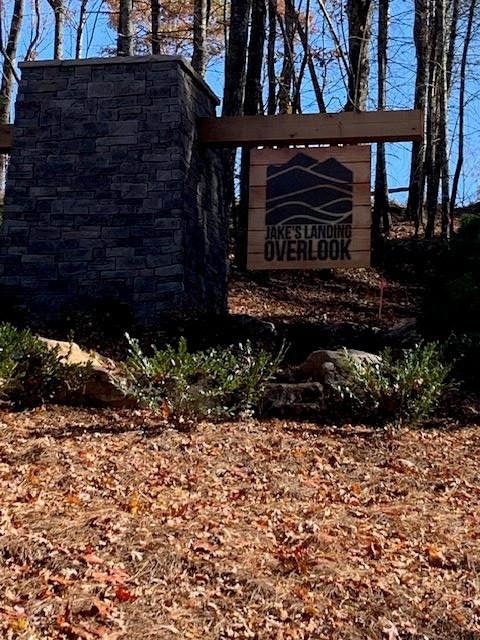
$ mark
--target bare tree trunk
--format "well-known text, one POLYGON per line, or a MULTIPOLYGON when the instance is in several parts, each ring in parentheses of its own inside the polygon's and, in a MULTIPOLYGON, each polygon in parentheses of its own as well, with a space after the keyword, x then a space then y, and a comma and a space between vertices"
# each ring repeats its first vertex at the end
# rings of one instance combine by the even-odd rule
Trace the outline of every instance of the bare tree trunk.
MULTIPOLYGON (((383 226, 383 232, 388 235, 390 228, 388 191, 386 166, 385 143, 378 143, 377 146, 373 224, 373 233, 374 247, 377 246, 381 235, 381 226, 383 226)), ((386 106, 386 84, 387 62, 388 26, 389 0, 379 0, 378 27, 378 110, 385 110, 386 106)))
MULTIPOLYGON (((323 92, 320 86, 313 61, 309 43, 308 24, 310 9, 310 0, 307 0, 306 13, 306 26, 304 28, 300 19, 299 13, 295 11, 292 0, 285 0, 292 5, 295 16, 296 25, 304 51, 304 60, 302 64, 302 71, 303 73, 305 63, 308 65, 309 71, 317 102, 319 112, 326 113, 326 108, 323 96, 323 92)), ((294 103, 299 103, 299 99, 301 87, 300 74, 296 89, 294 103)))
POLYGON ((438 21, 439 25, 437 38, 441 45, 438 54, 437 64, 439 80, 439 86, 438 97, 439 103, 438 107, 439 119, 439 167, 441 178, 441 222, 442 236, 447 237, 449 226, 449 170, 448 147, 448 100, 449 92, 448 85, 447 52, 446 5, 446 0, 437 0, 438 21))
POLYGON ((35 48, 40 38, 41 26, 40 0, 34 0, 33 6, 34 14, 34 27, 28 47, 25 56, 25 61, 32 60, 35 52, 35 48))
POLYGON ((284 43, 284 58, 280 78, 280 86, 278 100, 280 113, 287 113, 291 111, 292 104, 293 90, 295 83, 294 52, 295 20, 295 10, 292 2, 287 1, 285 5, 285 20, 283 21, 281 16, 277 11, 277 16, 282 32, 284 43))
POLYGON ((425 161, 425 171, 427 186, 427 223, 425 233, 426 239, 431 239, 435 233, 435 224, 437 212, 440 180, 439 147, 438 143, 439 137, 439 115, 438 110, 439 102, 438 97, 439 85, 438 80, 439 70, 438 66, 439 50, 443 43, 439 43, 438 34, 439 25, 438 16, 438 9, 436 5, 436 0, 430 0, 431 14, 432 18, 429 37, 430 43, 429 76, 427 103, 427 145, 425 161))
POLYGON ((54 59, 61 59, 63 55, 64 25, 65 25, 65 11, 64 0, 47 0, 54 13, 54 59))
POLYGON ((245 83, 246 62, 248 38, 248 25, 250 14, 251 4, 251 0, 232 0, 231 4, 230 27, 225 64, 225 73, 224 96, 223 102, 222 115, 226 116, 231 115, 241 115, 242 111, 245 83))
POLYGON ((83 35, 86 22, 88 0, 81 0, 80 12, 79 17, 79 23, 77 28, 76 39, 76 48, 75 55, 76 59, 80 59, 82 54, 82 49, 83 35))
POLYGON ((369 48, 371 36, 371 25, 372 7, 371 0, 347 0, 347 11, 349 30, 349 64, 348 97, 345 109, 349 111, 358 110, 365 111, 368 95, 369 73, 370 69, 369 58, 369 48))
MULTIPOLYGON (((225 62, 225 76, 222 115, 227 116, 241 115, 243 111, 243 104, 245 91, 248 36, 248 26, 251 8, 251 0, 231 0, 230 27, 225 62)), ((225 199, 226 205, 232 212, 236 238, 238 238, 239 221, 234 206, 234 173, 236 150, 226 150, 224 156, 225 188, 225 199)))
POLYGON ((428 114, 429 118, 427 135, 428 144, 427 203, 428 217, 426 231, 426 238, 434 237, 440 185, 441 187, 441 223, 442 235, 446 237, 449 226, 449 173, 448 150, 448 99, 447 74, 446 0, 435 0, 434 4, 435 12, 435 25, 431 32, 432 48, 430 65, 429 102, 428 114))
MULTIPOLYGON (((250 35, 248 50, 248 61, 246 75, 244 104, 243 113, 247 115, 255 115, 263 112, 262 85, 262 73, 265 43, 266 9, 265 0, 252 0, 252 13, 250 35)), ((250 160, 250 150, 246 148, 242 150, 241 163, 240 196, 239 210, 237 218, 236 241, 236 263, 240 269, 245 270, 246 266, 248 231, 248 203, 250 160)))
POLYGON ((266 9, 265 0, 252 0, 252 12, 250 36, 248 51, 248 63, 246 75, 244 106, 244 115, 255 115, 263 112, 262 83, 262 73, 265 42, 265 33, 266 9))
POLYGON ((4 58, 2 70, 0 112, 0 122, 4 123, 8 123, 12 101, 14 82, 18 77, 15 68, 15 62, 17 55, 19 39, 24 15, 24 0, 15 0, 12 13, 9 31, 7 41, 5 47, 0 40, 0 51, 4 58))
MULTIPOLYGON (((429 18, 430 14, 428 0, 415 0, 414 38, 417 62, 414 105, 415 109, 425 110, 427 103, 427 88, 429 73, 428 61, 429 57, 429 44, 428 40, 429 18)), ((407 210, 409 217, 414 223, 417 236, 423 216, 423 206, 425 183, 425 142, 414 142, 412 146, 412 153, 407 210)))
MULTIPOLYGON (((17 56, 19 40, 24 14, 24 0, 15 0, 13 8, 9 31, 5 48, 3 42, 3 38, 0 39, 0 49, 4 59, 2 69, 2 75, 0 97, 0 123, 7 124, 10 120, 10 113, 12 102, 14 83, 18 77, 14 66, 17 56)), ((3 194, 6 176, 6 157, 0 154, 0 194, 3 194)))
POLYGON ((452 11, 450 20, 449 37, 449 44, 446 65, 446 80, 448 92, 448 96, 450 97, 452 86, 452 75, 458 29, 458 25, 460 10, 460 4, 461 0, 453 0, 452 11))
POLYGON ((133 29, 132 22, 133 0, 120 0, 119 7, 118 37, 117 42, 117 56, 129 56, 133 55, 133 29))
POLYGON ((292 100, 292 105, 291 110, 293 114, 302 114, 302 94, 301 96, 302 83, 305 76, 305 71, 307 67, 307 63, 308 57, 304 52, 298 73, 293 91, 292 100))
POLYGON ((160 0, 150 0, 151 18, 151 28, 152 34, 151 38, 152 46, 152 54, 156 55, 161 53, 159 32, 160 22, 160 0))
POLYGON ((460 73, 459 102, 459 120, 458 143, 458 155, 454 175, 450 203, 450 233, 453 233, 453 225, 458 187, 464 159, 464 143, 465 121, 465 101, 466 73, 469 47, 472 39, 473 31, 473 25, 477 0, 470 0, 470 4, 468 14, 467 29, 463 45, 460 73))
POLYGON ((277 20, 276 19, 276 0, 269 0, 268 5, 268 28, 267 64, 268 86, 268 90, 267 111, 268 115, 274 115, 276 112, 276 84, 275 61, 276 29, 277 20))
POLYGON ((206 49, 207 43, 207 0, 194 0, 193 42, 192 66, 202 77, 205 73, 207 60, 207 53, 206 49))

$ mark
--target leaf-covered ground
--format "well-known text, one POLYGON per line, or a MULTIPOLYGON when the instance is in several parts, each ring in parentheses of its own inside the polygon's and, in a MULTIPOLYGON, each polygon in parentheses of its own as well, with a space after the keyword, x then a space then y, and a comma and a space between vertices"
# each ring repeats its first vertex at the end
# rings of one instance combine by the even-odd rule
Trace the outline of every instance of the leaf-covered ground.
POLYGON ((213 638, 304 639, 480 639, 480 430, 475 426, 454 430, 405 430, 390 435, 356 427, 330 428, 276 421, 213 425, 201 424, 188 434, 164 427, 146 412, 113 412, 52 408, 15 414, 5 409, 0 413, 0 638, 128 639, 213 638))
POLYGON ((374 326, 389 328, 395 322, 403 318, 415 316, 418 311, 420 287, 415 283, 401 283, 393 278, 382 276, 375 269, 331 270, 328 274, 313 271, 273 272, 264 280, 260 277, 252 280, 250 276, 242 276, 235 273, 231 280, 229 301, 231 312, 237 314, 249 314, 275 323, 279 321, 294 322, 301 320, 313 323, 329 323, 344 322, 367 323, 374 326))

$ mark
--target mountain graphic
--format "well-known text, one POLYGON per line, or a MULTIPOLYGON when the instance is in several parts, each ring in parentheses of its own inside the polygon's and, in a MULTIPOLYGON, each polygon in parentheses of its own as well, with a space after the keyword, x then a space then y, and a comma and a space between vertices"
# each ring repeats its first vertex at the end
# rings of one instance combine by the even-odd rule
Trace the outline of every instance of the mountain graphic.
POLYGON ((271 165, 267 167, 266 216, 266 225, 291 224, 352 224, 352 208, 353 172, 332 157, 321 163, 304 153, 299 153, 283 165, 271 165))

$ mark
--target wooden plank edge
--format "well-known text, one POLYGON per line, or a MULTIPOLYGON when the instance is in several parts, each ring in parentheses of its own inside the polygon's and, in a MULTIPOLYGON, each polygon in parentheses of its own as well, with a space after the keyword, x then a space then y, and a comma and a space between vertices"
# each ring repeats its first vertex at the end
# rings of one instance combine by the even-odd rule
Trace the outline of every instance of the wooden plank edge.
POLYGON ((327 144, 359 144, 363 143, 421 141, 424 137, 424 112, 417 110, 378 111, 368 112, 341 112, 333 114, 284 114, 272 116, 230 116, 197 118, 197 130, 199 142, 204 145, 213 146, 236 146, 254 147, 262 145, 327 144), (385 133, 380 132, 362 133, 363 127, 377 127, 386 128, 387 121, 390 131, 385 133), (274 133, 268 131, 268 127, 264 126, 268 119, 277 125, 274 133), (325 132, 321 121, 330 128, 339 121, 335 131, 325 132), (261 132, 254 136, 248 131, 252 127, 257 127, 261 132), (299 123, 308 130, 303 133, 297 133, 299 123), (410 123, 402 122, 402 118, 409 118, 410 123), (350 132, 345 132, 345 128, 351 128, 350 132))

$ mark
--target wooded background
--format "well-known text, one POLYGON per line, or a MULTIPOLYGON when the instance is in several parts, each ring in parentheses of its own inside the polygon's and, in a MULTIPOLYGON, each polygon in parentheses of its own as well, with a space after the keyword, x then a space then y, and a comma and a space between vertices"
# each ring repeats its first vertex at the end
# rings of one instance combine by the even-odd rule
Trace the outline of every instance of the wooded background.
MULTIPOLYGON (((460 192, 466 140, 475 134, 475 123, 468 125, 466 113, 475 114, 478 97, 475 84, 477 0, 410 0, 406 3, 393 0, 236 0, 229 2, 212 0, 2 0, 0 22, 0 51, 2 62, 0 121, 9 122, 18 78, 17 61, 45 57, 85 57, 94 43, 104 55, 182 54, 191 59, 193 67, 202 75, 215 73, 222 90, 222 115, 241 115, 318 112, 406 107, 425 109, 425 142, 412 143, 409 184, 405 185, 407 214, 413 223, 414 233, 431 239, 437 231, 447 237, 453 230, 456 204, 464 197, 460 192), (105 35, 107 26, 117 32, 116 46, 105 35)), ((241 249, 245 242, 248 183, 248 150, 244 150, 237 164, 235 151, 224 151, 236 239, 241 249)), ((374 184, 373 229, 374 239, 390 232, 389 195, 385 144, 377 144, 374 184)), ((469 180, 470 200, 476 198, 474 180, 469 180)))

